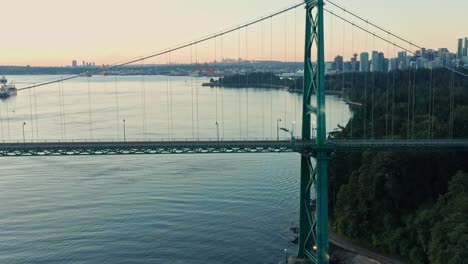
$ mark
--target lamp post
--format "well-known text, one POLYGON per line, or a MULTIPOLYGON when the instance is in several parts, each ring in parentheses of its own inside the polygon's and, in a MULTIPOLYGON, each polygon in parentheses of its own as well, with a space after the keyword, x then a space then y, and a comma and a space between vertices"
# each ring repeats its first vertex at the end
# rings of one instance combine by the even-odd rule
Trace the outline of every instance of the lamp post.
POLYGON ((23 134, 23 143, 25 143, 25 128, 26 122, 23 122, 22 130, 23 134))
POLYGON ((214 123, 216 124, 217 134, 217 141, 219 142, 220 141, 219 130, 219 123, 218 122, 214 123))
POLYGON ((127 120, 123 119, 123 125, 124 139, 124 143, 126 140, 126 121, 127 120))
POLYGON ((293 121, 292 124, 291 136, 294 141, 295 136, 295 134, 294 136, 296 123, 297 122, 293 121))
POLYGON ((280 117, 278 117, 277 120, 277 139, 279 142, 279 128, 280 130, 279 126, 279 122, 281 122, 282 121, 280 117))

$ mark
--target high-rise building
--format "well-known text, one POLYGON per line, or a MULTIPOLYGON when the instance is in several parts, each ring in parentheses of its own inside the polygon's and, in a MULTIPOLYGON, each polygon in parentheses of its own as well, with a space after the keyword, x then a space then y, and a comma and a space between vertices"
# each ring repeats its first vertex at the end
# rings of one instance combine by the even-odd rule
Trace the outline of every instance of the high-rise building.
POLYGON ((380 68, 380 63, 379 52, 377 51, 373 51, 372 54, 371 67, 371 71, 374 72, 378 72, 380 71, 379 66, 380 68))
POLYGON ((427 52, 426 48, 422 48, 421 51, 421 55, 422 57, 427 59, 427 52))
POLYGON ((450 57, 450 53, 447 48, 439 48, 438 51, 438 56, 440 60, 439 63, 441 63, 441 66, 447 66, 449 63, 450 57))
POLYGON ((406 69, 407 65, 407 58, 406 51, 402 51, 398 52, 398 60, 397 64, 399 69, 402 70, 406 69))
POLYGON ((334 70, 341 71, 343 71, 343 57, 339 55, 335 57, 334 62, 334 70))
POLYGON ((388 69, 388 64, 389 63, 385 64, 385 58, 384 53, 380 52, 379 51, 378 57, 379 57, 378 66, 378 70, 379 72, 383 72, 386 71, 386 67, 385 67, 386 65, 388 69))
POLYGON ((72 67, 77 67, 77 60, 72 60, 72 67))
POLYGON ((394 71, 398 69, 397 64, 398 61, 397 58, 393 58, 389 60, 389 66, 388 70, 390 71, 394 71))
POLYGON ((354 53, 352 58, 351 59, 351 71, 359 71, 358 65, 358 61, 357 58, 358 54, 356 53, 354 53))
POLYGON ((367 52, 362 52, 360 55, 360 72, 368 72, 369 70, 369 53, 367 52))
POLYGON ((431 61, 435 59, 435 51, 433 49, 429 49, 428 51, 427 49, 427 56, 425 56, 425 58, 431 61))
POLYGON ((348 72, 352 71, 352 67, 353 63, 349 61, 347 62, 343 62, 343 70, 344 72, 348 72))
POLYGON ((463 39, 461 38, 459 39, 458 40, 458 45, 457 54, 457 58, 461 60, 462 59, 464 55, 464 51, 465 51, 463 46, 464 42, 463 44, 463 39))
POLYGON ((466 38, 465 39, 463 55, 464 56, 468 56, 468 37, 466 38))

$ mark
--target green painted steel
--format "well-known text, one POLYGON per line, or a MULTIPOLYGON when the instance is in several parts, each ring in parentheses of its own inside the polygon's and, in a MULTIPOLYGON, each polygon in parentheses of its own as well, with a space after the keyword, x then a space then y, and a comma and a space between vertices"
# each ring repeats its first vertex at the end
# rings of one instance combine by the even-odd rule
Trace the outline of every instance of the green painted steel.
MULTIPOLYGON (((319 150, 317 154, 317 183, 316 187, 317 197, 317 210, 316 208, 317 220, 316 232, 317 240, 317 264, 329 264, 329 249, 328 226, 328 181, 327 172, 328 154, 326 150, 319 150)), ((316 74, 317 78, 317 139, 317 143, 319 147, 325 146, 327 139, 326 133, 325 94, 325 69, 324 46, 324 0, 318 0, 317 21, 318 24, 317 29, 317 61, 318 73, 316 74)))
POLYGON ((302 155, 301 160, 300 209, 299 240, 298 258, 307 258, 315 263, 322 264, 327 264, 329 259, 328 250, 328 220, 327 161, 329 149, 327 147, 326 129, 325 100, 325 71, 324 48, 324 37, 323 0, 306 1, 306 17, 304 73, 303 114, 302 122, 303 126, 302 135, 302 140, 311 140, 311 115, 315 114, 317 122, 317 131, 315 161, 315 169, 310 155, 302 155), (314 47, 317 50, 315 66, 312 62, 312 50, 314 47), (316 200, 311 202, 311 189, 315 187, 316 200), (317 100, 314 108, 311 98, 313 92, 315 92, 317 100))
MULTIPOLYGON (((312 239, 311 235, 312 231, 312 225, 310 215, 310 186, 312 166, 309 166, 310 162, 310 157, 303 155, 301 157, 301 169, 300 192, 300 201, 299 238, 298 258, 304 258, 307 256, 307 252, 311 249, 312 239)), ((302 121, 302 140, 311 140, 311 95, 313 90, 312 83, 312 61, 311 57, 312 39, 312 22, 311 13, 314 6, 312 3, 308 2, 306 6, 305 43, 304 69, 304 73, 302 121)))

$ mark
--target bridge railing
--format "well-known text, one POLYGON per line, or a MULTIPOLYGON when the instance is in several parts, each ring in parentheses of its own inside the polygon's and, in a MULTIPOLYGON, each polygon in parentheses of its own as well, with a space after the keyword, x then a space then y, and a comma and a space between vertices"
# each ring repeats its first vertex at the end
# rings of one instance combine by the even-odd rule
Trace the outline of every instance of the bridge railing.
POLYGON ((48 139, 38 139, 18 140, 20 139, 12 140, 0 140, 0 144, 23 143, 64 143, 87 142, 91 143, 108 142, 113 142, 117 143, 124 142, 185 142, 232 142, 236 141, 241 142, 255 141, 253 142, 264 141, 271 141, 300 140, 296 138, 286 137, 273 138, 269 137, 261 138, 237 138, 233 137, 231 138, 167 138, 128 138, 124 140, 123 139, 107 138, 100 138, 92 139, 84 138, 62 139, 57 138, 57 139, 50 138, 48 139))

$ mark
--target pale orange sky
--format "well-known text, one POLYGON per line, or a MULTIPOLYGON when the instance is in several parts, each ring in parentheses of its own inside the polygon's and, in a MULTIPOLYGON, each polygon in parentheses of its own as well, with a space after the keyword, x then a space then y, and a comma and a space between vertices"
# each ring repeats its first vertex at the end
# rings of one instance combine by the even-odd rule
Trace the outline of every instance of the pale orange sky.
MULTIPOLYGON (((0 7, 2 11, 2 39, 0 43, 0 65, 69 65, 73 59, 109 64, 119 61, 144 55, 201 37, 262 16, 299 2, 294 0, 238 0, 234 1, 218 0, 136 0, 132 1, 114 0, 83 0, 79 1, 49 0, 34 1, 28 0, 2 0, 0 7)), ((429 48, 446 47, 455 52, 457 38, 468 36, 468 17, 465 13, 468 9, 468 0, 450 0, 443 3, 435 0, 336 0, 334 1, 397 33, 409 38, 413 41, 429 48)), ((303 50, 303 9, 300 8, 273 20, 272 24, 268 21, 263 24, 263 39, 262 36, 262 23, 248 29, 247 42, 245 40, 245 29, 241 33, 240 54, 242 58, 256 59, 301 60, 303 50), (273 24, 274 38, 270 41, 270 28, 273 24), (269 48, 273 45, 273 53, 269 48)), ((394 52, 392 47, 368 37, 366 46, 365 36, 357 30, 353 32, 350 26, 346 26, 344 35, 341 21, 327 17, 325 21, 326 25, 326 53, 328 59, 339 53, 343 54, 343 34, 345 45, 344 54, 346 59, 354 52, 375 49, 394 52), (334 27, 330 31, 330 24, 334 27), (350 41, 354 37, 354 44, 350 41)), ((216 45, 213 41, 197 47, 198 61, 221 59, 221 40, 217 39, 216 45)), ((223 57, 237 58, 239 54, 238 33, 223 37, 223 57)), ((177 62, 190 61, 190 49, 171 54, 171 60, 177 62)), ((167 58, 163 57, 146 63, 165 63, 167 58)), ((193 48, 192 58, 195 52, 193 48)))

